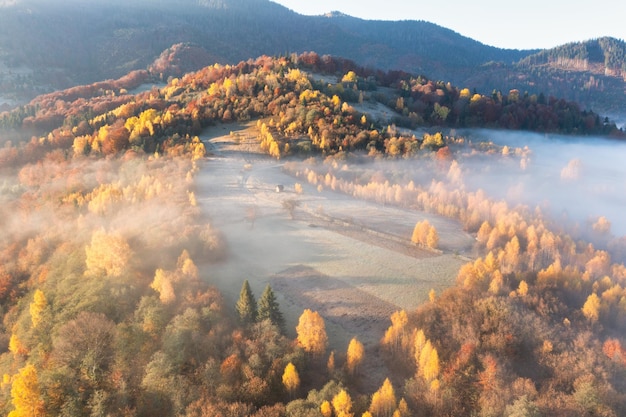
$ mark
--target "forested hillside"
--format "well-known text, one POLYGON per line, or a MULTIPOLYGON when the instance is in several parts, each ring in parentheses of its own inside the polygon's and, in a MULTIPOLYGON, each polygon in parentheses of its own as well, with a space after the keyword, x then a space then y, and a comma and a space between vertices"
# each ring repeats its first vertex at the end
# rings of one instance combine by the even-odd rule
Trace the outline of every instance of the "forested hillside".
MULTIPOLYGON (((516 91, 485 96, 448 84, 396 72, 370 72, 350 62, 310 53, 279 58, 263 57, 234 65, 212 65, 133 95, 127 91, 160 78, 143 70, 120 79, 83 86, 38 97, 25 107, 0 115, 3 142, 0 156, 3 233, 0 242, 0 291, 2 322, 0 337, 0 409, 8 416, 309 416, 544 415, 563 416, 596 415, 617 416, 625 413, 623 326, 626 272, 623 264, 623 242, 611 236, 608 221, 599 218, 590 230, 605 249, 596 249, 580 230, 561 228, 538 210, 512 206, 464 188, 462 162, 479 157, 487 164, 510 161, 522 170, 528 163, 529 149, 509 149, 448 136, 433 128, 420 135, 392 123, 421 126, 488 126, 558 132, 621 134, 594 113, 580 111, 575 104, 547 97, 527 96, 516 91), (199 134, 210 124, 256 120, 258 146, 274 158, 290 159, 286 169, 305 181, 358 197, 436 213, 457 219, 468 232, 476 234, 476 257, 459 271, 458 285, 441 294, 431 293, 430 301, 414 312, 395 312, 388 333, 379 335, 389 377, 375 393, 363 390, 359 365, 368 360, 358 336, 338 353, 329 351, 323 317, 308 308, 301 314, 294 341, 285 336, 279 307, 270 287, 257 299, 241 276, 242 292, 236 305, 226 305, 206 271, 228 253, 219 229, 198 208, 194 178, 199 169, 212 170, 199 134), (399 161, 409 160, 416 174, 367 169, 367 160, 399 161), (300 156, 326 161, 323 165, 300 164, 300 156), (368 105, 385 108, 391 116, 382 119, 368 105)), ((415 243, 436 247, 435 232, 429 230, 423 240, 417 227, 415 243)), ((160 68, 169 71, 167 55, 160 68)))
POLYGON ((352 18, 304 17, 267 0, 248 1, 198 2, 189 0, 181 3, 159 2, 90 2, 88 6, 73 2, 46 2, 34 0, 23 0, 15 5, 5 7, 0 17, 0 58, 9 68, 24 67, 35 71, 24 80, 26 85, 42 87, 59 87, 119 76, 133 69, 143 69, 165 49, 176 43, 193 43, 204 49, 214 58, 201 66, 214 62, 231 63, 263 54, 273 55, 314 50, 320 53, 347 57, 374 68, 406 70, 455 81, 459 70, 466 72, 483 62, 494 60, 512 62, 528 54, 516 51, 504 51, 483 45, 448 30, 426 22, 370 22, 352 18))
POLYGON ((513 66, 508 66, 493 64, 485 66, 483 72, 478 72, 465 82, 469 85, 475 85, 480 89, 496 88, 503 89, 516 88, 533 93, 559 91, 561 97, 578 102, 589 108, 615 114, 624 112, 625 95, 626 89, 624 82, 626 78, 626 45, 623 40, 611 38, 601 38, 584 42, 572 43, 533 54, 526 57, 513 66))
POLYGON ((310 51, 349 58, 366 67, 404 71, 425 76, 434 80, 447 80, 487 95, 493 90, 518 89, 523 92, 552 95, 579 102, 584 108, 617 113, 625 111, 623 41, 607 38, 569 45, 547 51, 531 50, 527 51, 505 50, 485 45, 442 27, 423 21, 403 21, 399 22, 367 21, 336 13, 320 16, 302 16, 268 0, 241 1, 237 0, 172 2, 166 1, 102 2, 22 0, 4 3, 0 17, 0 97, 13 98, 21 102, 43 92, 122 76, 132 70, 145 69, 161 52, 181 42, 195 47, 188 70, 195 70, 214 62, 233 64, 252 56, 277 55, 310 51))

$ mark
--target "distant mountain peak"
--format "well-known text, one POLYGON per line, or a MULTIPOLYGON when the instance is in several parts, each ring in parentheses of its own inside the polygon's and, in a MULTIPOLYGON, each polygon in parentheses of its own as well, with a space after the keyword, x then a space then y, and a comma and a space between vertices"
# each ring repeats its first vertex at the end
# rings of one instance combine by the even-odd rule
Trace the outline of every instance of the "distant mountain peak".
POLYGON ((329 18, 340 18, 351 17, 349 15, 339 11, 331 11, 326 13, 322 16, 329 18))

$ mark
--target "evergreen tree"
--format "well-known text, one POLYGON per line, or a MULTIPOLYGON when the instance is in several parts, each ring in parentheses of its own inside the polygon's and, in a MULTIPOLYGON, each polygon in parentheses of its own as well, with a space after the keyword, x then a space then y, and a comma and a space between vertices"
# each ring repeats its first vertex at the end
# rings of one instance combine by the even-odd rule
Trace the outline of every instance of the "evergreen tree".
POLYGON ((268 283, 258 303, 258 312, 257 317, 259 321, 269 319, 271 322, 282 330, 284 330, 284 319, 273 291, 270 285, 268 283))
POLYGON ((241 289, 239 298, 236 304, 236 308, 239 315, 240 320, 242 324, 250 324, 255 322, 257 317, 257 305, 256 301, 249 284, 248 280, 245 280, 243 284, 241 289))

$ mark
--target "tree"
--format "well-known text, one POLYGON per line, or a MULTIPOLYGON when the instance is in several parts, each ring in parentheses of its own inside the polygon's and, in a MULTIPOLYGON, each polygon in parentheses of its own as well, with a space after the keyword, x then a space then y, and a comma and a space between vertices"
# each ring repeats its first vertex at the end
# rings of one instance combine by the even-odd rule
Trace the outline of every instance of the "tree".
POLYGON ((328 340, 325 328, 325 324, 323 319, 318 312, 314 312, 309 309, 305 309, 299 319, 299 323, 296 327, 298 344, 307 352, 316 356, 323 354, 327 348, 328 340))
POLYGON ((532 401, 530 401, 526 395, 521 396, 521 397, 514 401, 514 403, 506 407, 504 412, 504 416, 509 417, 541 417, 540 411, 536 404, 532 401))
POLYGON ((434 249, 438 248, 439 237, 435 227, 430 225, 430 223, 426 220, 416 223, 412 234, 411 241, 416 244, 420 246, 427 247, 434 249))
POLYGON ((593 323, 598 321, 600 313, 600 298, 595 293, 591 293, 588 297, 582 308, 582 312, 587 319, 593 323))
POLYGON ((245 280, 242 285, 239 298, 236 304, 236 308, 239 315, 240 322, 243 324, 250 324, 255 322, 257 317, 257 304, 249 284, 248 280, 245 280))
POLYGON ((295 218, 295 212, 296 208, 300 205, 300 201, 292 198, 290 198, 282 201, 282 207, 287 211, 289 215, 292 220, 295 218))
POLYGON ((30 364, 19 370, 18 374, 14 376, 14 378, 11 389, 11 401, 15 409, 9 413, 7 417, 33 417, 44 416, 43 402, 41 396, 38 378, 36 368, 30 364))
POLYGON ((408 317, 405 310, 393 312, 390 318, 392 323, 390 327, 386 331, 384 336, 381 342, 383 346, 395 354, 400 353, 403 348, 407 346, 408 342, 408 332, 405 330, 408 323, 408 317))
POLYGON ((355 375, 359 367, 363 360, 364 352, 364 347, 362 343, 358 341, 356 337, 353 337, 349 343, 347 351, 347 366, 349 374, 355 375))
POLYGON ((320 411, 323 417, 331 417, 332 415, 333 409, 331 403, 327 400, 325 400, 320 406, 320 411))
POLYGON ((103 228, 94 232, 91 240, 91 244, 86 247, 86 274, 93 275, 103 274, 110 277, 119 277, 124 273, 132 256, 131 250, 125 238, 120 233, 106 233, 103 228))
POLYGON ((368 411, 375 417, 391 417, 396 407, 396 399, 394 390, 390 381, 387 377, 380 389, 373 394, 370 406, 368 411))
POLYGON ((176 300, 176 296, 173 285, 172 273, 164 270, 159 267, 155 272, 155 276, 151 284, 151 288, 158 292, 160 301, 164 304, 170 304, 176 300))
POLYGON ((295 392, 300 386, 300 380, 299 375, 295 366, 290 361, 285 368, 284 372, 282 376, 282 381, 284 386, 291 396, 293 396, 295 392))
POLYGON ((327 363, 327 369, 329 374, 332 375, 335 371, 335 358, 334 351, 331 351, 328 358, 327 363))
POLYGON ((284 329, 284 318, 281 312, 274 293, 270 285, 268 283, 258 303, 258 308, 257 319, 260 321, 268 319, 275 325, 281 329, 284 329))
POLYGON ((342 82, 347 83, 353 83, 357 81, 357 76, 355 72, 353 71, 348 71, 342 78, 342 82))
POLYGON ((48 303, 44 293, 38 288, 35 292, 33 301, 30 305, 30 312, 32 324, 35 329, 40 322, 43 310, 47 307, 48 303))
POLYGON ((428 232, 426 240, 426 246, 427 246, 432 249, 437 249, 438 247, 439 241, 439 237, 437 232, 434 226, 431 226, 428 232))
POLYGON ((420 370, 422 375, 427 382, 431 382, 436 379, 439 375, 439 358, 437 350, 431 344, 429 340, 422 351, 422 355, 420 355, 420 370))
POLYGON ((333 407, 335 411, 335 417, 353 417, 354 415, 352 412, 352 401, 349 395, 346 391, 342 389, 338 394, 333 397, 332 402, 333 407))
POLYGON ((428 233, 430 226, 429 221, 425 220, 421 222, 417 222, 414 228, 412 235, 411 241, 416 244, 421 245, 425 244, 428 233))

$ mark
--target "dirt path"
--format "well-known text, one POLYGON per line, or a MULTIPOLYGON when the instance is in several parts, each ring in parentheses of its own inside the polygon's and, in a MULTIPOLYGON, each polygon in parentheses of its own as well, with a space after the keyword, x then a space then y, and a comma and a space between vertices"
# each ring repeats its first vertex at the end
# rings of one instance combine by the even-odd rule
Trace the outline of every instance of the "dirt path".
MULTIPOLYGON (((252 127, 228 125, 208 130, 203 136, 214 155, 208 159, 197 179, 199 203, 225 237, 228 248, 228 259, 204 272, 220 289, 229 303, 234 305, 244 279, 248 279, 255 294, 259 296, 268 283, 272 285, 287 321, 288 336, 295 337, 295 325, 305 307, 317 311, 325 318, 331 348, 340 355, 344 353, 351 338, 355 336, 365 345, 368 367, 363 369, 362 390, 370 393, 381 385, 387 372, 378 352, 379 341, 389 324, 389 315, 399 309, 413 309, 426 300, 431 287, 438 292, 451 285, 464 261, 451 253, 437 254, 418 250, 402 243, 402 235, 410 236, 413 226, 422 214, 358 201, 332 192, 320 192, 304 184, 304 193, 297 196, 293 190, 295 179, 282 172, 280 163, 255 152, 252 127), (282 206, 283 199, 297 198, 301 204, 292 220, 282 206), (286 186, 283 193, 275 193, 277 183, 286 186)), ((447 223, 439 237, 450 244, 470 244, 473 239, 447 223)))

